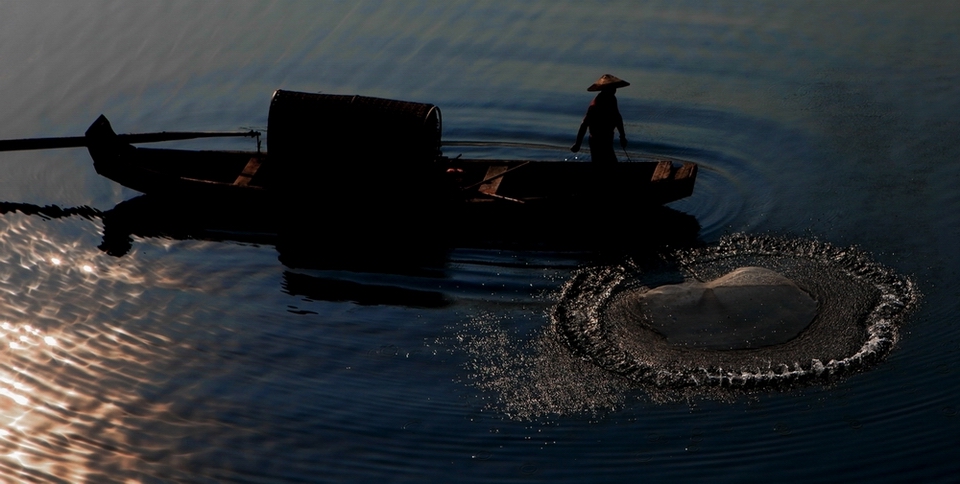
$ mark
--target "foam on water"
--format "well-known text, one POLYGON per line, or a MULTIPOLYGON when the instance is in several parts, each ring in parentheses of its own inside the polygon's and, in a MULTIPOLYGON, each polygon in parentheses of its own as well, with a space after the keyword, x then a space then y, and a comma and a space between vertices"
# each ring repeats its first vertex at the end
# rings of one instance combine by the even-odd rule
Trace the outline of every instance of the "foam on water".
MULTIPOLYGON (((629 397, 645 395, 656 402, 705 397, 725 400, 760 390, 784 390, 810 384, 827 384, 880 362, 897 344, 901 323, 921 297, 913 281, 873 261, 866 253, 855 248, 841 248, 814 240, 738 235, 724 237, 717 245, 671 253, 653 262, 629 260, 620 264, 578 269, 562 287, 557 304, 544 315, 542 325, 526 337, 516 331, 520 320, 508 322, 486 315, 477 316, 460 336, 462 346, 472 357, 468 365, 473 384, 488 395, 490 405, 512 417, 524 418, 573 413, 594 413, 620 408, 629 397), (686 341, 671 341, 644 311, 644 298, 657 289, 675 285, 702 287, 743 284, 745 275, 753 282, 773 283, 775 299, 789 301, 771 312, 742 310, 737 315, 773 314, 772 323, 755 325, 748 330, 751 337, 776 328, 793 309, 800 312, 787 335, 759 341, 738 340, 727 349, 713 345, 705 333, 689 332, 686 341), (795 285, 799 292, 780 290, 795 285)), ((684 322, 677 320, 675 330, 682 334, 684 322)))
POLYGON ((560 301, 552 313, 553 328, 571 350, 601 367, 626 377, 648 389, 668 389, 788 387, 801 383, 824 382, 867 368, 884 358, 896 345, 904 316, 920 298, 914 282, 871 260, 867 254, 854 248, 840 248, 817 241, 741 235, 724 237, 718 245, 671 255, 658 267, 642 267, 634 263, 581 270, 564 286, 560 301), (812 322, 795 337, 781 343, 757 347, 749 346, 726 350, 671 343, 649 325, 638 324, 638 315, 625 310, 624 301, 651 290, 667 275, 706 283, 742 266, 758 266, 784 275, 817 300, 818 310, 812 322))

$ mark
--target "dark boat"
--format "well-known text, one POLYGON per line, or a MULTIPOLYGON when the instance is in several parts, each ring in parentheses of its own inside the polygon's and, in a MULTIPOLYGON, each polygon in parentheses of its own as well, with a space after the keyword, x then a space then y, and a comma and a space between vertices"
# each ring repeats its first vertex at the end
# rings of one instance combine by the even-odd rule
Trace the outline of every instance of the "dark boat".
POLYGON ((586 162, 458 159, 441 156, 441 113, 435 105, 357 96, 314 94, 278 90, 272 98, 268 124, 268 152, 199 151, 135 147, 116 135, 105 117, 98 118, 84 135, 97 172, 120 184, 143 193, 198 204, 247 207, 310 206, 331 215, 335 212, 372 210, 381 218, 392 218, 400 214, 469 216, 518 214, 542 216, 567 216, 572 212, 618 209, 628 210, 665 204, 692 195, 698 167, 693 163, 667 160, 620 163, 604 166, 586 162))
POLYGON ((272 203, 273 180, 265 176, 268 170, 259 171, 262 162, 266 160, 266 154, 261 152, 164 149, 136 147, 121 140, 114 132, 105 116, 100 116, 86 132, 87 146, 98 173, 124 186, 143 193, 162 196, 174 196, 180 199, 196 201, 222 201, 226 203, 235 203, 239 201, 255 204, 265 204, 272 203))

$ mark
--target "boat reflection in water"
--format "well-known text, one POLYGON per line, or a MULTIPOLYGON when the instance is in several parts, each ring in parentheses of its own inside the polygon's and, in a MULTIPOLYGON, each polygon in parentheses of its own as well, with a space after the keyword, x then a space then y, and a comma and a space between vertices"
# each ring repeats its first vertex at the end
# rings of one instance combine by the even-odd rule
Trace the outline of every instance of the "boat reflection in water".
POLYGON ((306 274, 298 269, 384 273, 422 278, 442 278, 452 250, 457 248, 508 249, 551 251, 627 252, 637 257, 654 254, 666 246, 696 245, 699 225, 694 217, 665 207, 652 207, 636 217, 575 215, 570 218, 556 217, 526 218, 505 213, 493 220, 444 218, 432 225, 422 224, 414 230, 393 219, 346 217, 323 221, 314 211, 302 210, 299 218, 292 213, 280 214, 268 207, 220 207, 208 204, 201 206, 165 198, 143 195, 123 202, 99 215, 103 222, 102 252, 121 258, 133 249, 134 237, 219 241, 276 247, 280 261, 288 268, 284 275, 284 290, 290 294, 331 301, 349 300, 362 304, 392 304, 419 307, 441 307, 449 303, 442 293, 378 285, 369 285, 306 274), (644 230, 633 230, 638 223, 644 230))

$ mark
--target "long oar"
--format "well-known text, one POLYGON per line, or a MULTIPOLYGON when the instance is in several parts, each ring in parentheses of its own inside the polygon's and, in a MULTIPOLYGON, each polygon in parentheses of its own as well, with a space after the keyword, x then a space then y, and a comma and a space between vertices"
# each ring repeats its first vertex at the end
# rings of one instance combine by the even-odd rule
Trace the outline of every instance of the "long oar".
MULTIPOLYGON (((111 135, 111 140, 130 144, 219 137, 259 137, 261 133, 257 131, 252 130, 248 131, 206 132, 165 132, 111 135)), ((49 149, 76 147, 87 147, 91 142, 103 138, 93 137, 89 136, 40 138, 0 140, 0 151, 15 151, 49 149)), ((93 125, 104 124, 109 127, 109 123, 102 114, 93 125)))

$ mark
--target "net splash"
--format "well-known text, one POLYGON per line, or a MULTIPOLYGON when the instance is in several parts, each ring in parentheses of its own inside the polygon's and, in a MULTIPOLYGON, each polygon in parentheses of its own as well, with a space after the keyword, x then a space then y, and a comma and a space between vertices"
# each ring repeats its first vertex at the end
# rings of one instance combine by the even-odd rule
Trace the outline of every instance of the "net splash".
POLYGON ((840 377, 867 369, 884 359, 896 345, 903 320, 921 297, 913 281, 874 261, 860 249, 837 247, 820 241, 737 234, 723 238, 717 245, 674 253, 655 263, 628 261, 619 265, 581 269, 563 286, 559 301, 550 314, 552 331, 573 354, 626 379, 662 398, 723 390, 774 388, 790 388, 802 384, 829 383, 840 377), (742 344, 730 349, 719 349, 709 344, 680 344, 670 340, 652 320, 642 301, 650 292, 671 284, 706 284, 745 267, 753 267, 779 274, 793 282, 816 302, 816 312, 809 324, 793 337, 770 344, 742 344))

